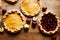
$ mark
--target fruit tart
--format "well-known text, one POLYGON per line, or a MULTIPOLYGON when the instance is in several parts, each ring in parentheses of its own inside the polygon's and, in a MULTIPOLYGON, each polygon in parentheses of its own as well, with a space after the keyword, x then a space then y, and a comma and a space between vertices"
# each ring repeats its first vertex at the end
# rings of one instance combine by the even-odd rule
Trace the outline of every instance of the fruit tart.
POLYGON ((50 12, 46 13, 48 14, 42 14, 39 21, 39 30, 43 32, 43 33, 50 34, 55 34, 57 32, 58 28, 58 21, 56 15, 55 15, 50 12))
POLYGON ((13 5, 13 4, 17 3, 18 0, 5 0, 6 2, 13 5))
POLYGON ((8 32, 15 33, 19 31, 23 28, 24 20, 21 14, 19 13, 17 12, 19 11, 10 11, 12 12, 7 12, 3 17, 3 22, 5 27, 4 27, 8 32))
POLYGON ((40 0, 22 0, 20 4, 20 9, 23 14, 27 17, 31 17, 36 16, 39 14, 41 6, 40 5, 40 0))

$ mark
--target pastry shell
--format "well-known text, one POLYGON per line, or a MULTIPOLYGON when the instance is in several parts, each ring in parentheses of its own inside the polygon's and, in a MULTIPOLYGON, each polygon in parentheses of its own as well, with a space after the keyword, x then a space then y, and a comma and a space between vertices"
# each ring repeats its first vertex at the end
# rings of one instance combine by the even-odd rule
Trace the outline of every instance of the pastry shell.
MULTIPOLYGON (((10 33, 16 33, 22 30, 23 27, 23 24, 24 24, 24 20, 21 14, 20 14, 20 12, 14 10, 10 12, 8 12, 3 16, 3 24, 4 24, 4 27, 6 31, 10 32, 10 33), (14 30, 13 29, 11 30, 9 28, 6 23, 5 20, 9 15, 13 14, 13 15, 15 14, 18 15, 21 18, 21 21, 22 21, 21 25, 19 27, 17 27, 17 30, 14 30)), ((13 22, 14 20, 12 20, 13 22)), ((18 20, 19 21, 19 20, 18 20)), ((11 22, 12 23, 12 22, 11 22)), ((12 24, 11 25, 12 25, 12 24)))

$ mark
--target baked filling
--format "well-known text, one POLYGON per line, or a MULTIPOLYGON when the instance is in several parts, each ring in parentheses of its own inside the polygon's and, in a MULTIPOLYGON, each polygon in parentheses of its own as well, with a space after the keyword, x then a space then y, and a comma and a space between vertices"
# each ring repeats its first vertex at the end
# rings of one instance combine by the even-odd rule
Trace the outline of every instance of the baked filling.
POLYGON ((29 14, 30 15, 35 14, 40 10, 40 6, 39 2, 41 1, 38 0, 22 0, 21 5, 21 9, 26 12, 27 16, 29 14))
POLYGON ((55 33, 58 29, 58 21, 55 14, 54 16, 53 14, 49 12, 46 14, 42 15, 41 20, 40 18, 41 23, 40 21, 41 26, 40 24, 40 29, 44 31, 43 32, 48 34, 53 33, 55 33))
POLYGON ((43 29, 45 29, 47 31, 54 31, 56 29, 57 25, 57 18, 54 17, 56 16, 50 13, 47 14, 44 14, 42 17, 41 24, 43 29))
POLYGON ((9 30, 7 31, 16 31, 21 29, 19 28, 21 28, 23 24, 23 20, 21 16, 22 15, 18 15, 17 12, 13 12, 15 13, 12 13, 6 16, 6 18, 4 20, 5 28, 9 30))

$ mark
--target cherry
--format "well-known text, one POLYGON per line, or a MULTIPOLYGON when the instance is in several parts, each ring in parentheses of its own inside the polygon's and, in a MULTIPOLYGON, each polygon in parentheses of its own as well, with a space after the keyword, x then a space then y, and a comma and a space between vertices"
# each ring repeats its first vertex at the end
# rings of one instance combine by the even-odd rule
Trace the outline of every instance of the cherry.
POLYGON ((36 21, 32 21, 32 28, 36 28, 37 22, 36 21))
POLYGON ((31 20, 32 19, 27 19, 26 22, 28 24, 30 24, 31 20))
POLYGON ((45 12, 47 9, 47 7, 45 6, 43 7, 42 8, 42 12, 45 12))
POLYGON ((51 35, 51 40, 56 40, 56 36, 54 34, 52 37, 51 35))
POLYGON ((47 28, 43 25, 42 25, 45 30, 47 28))

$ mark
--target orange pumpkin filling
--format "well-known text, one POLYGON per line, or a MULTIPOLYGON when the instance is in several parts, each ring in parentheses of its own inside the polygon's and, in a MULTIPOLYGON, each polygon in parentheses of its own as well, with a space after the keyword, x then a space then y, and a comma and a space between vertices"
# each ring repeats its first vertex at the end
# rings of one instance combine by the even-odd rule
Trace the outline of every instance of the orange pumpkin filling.
POLYGON ((30 15, 34 13, 37 13, 39 11, 40 7, 40 6, 37 0, 23 0, 21 4, 21 8, 22 10, 27 12, 28 14, 29 12, 29 16, 30 15))

